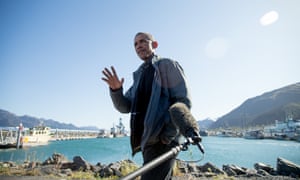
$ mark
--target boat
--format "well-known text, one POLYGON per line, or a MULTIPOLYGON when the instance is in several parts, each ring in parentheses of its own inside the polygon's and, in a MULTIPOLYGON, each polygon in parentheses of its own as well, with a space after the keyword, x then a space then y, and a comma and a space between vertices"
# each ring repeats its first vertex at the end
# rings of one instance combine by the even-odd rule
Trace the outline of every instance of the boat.
POLYGON ((244 136, 242 136, 246 139, 264 139, 264 134, 263 130, 251 130, 253 131, 249 131, 245 132, 244 136))
POLYGON ((23 147, 24 146, 29 146, 44 145, 48 144, 49 141, 51 137, 50 132, 51 128, 46 126, 38 126, 34 127, 28 129, 30 130, 25 131, 25 135, 22 136, 23 147))
POLYGON ((97 136, 97 138, 116 138, 120 137, 129 136, 128 133, 125 128, 124 124, 122 122, 122 118, 119 119, 119 124, 117 125, 113 124, 113 126, 110 130, 110 132, 109 132, 104 129, 100 130, 97 136))
POLYGON ((112 134, 106 130, 105 129, 101 129, 98 134, 97 137, 98 138, 113 138, 114 137, 113 134, 112 134))
POLYGON ((285 121, 280 121, 276 120, 275 122, 275 126, 270 126, 265 128, 264 132, 266 136, 266 137, 274 139, 283 140, 294 140, 298 141, 298 140, 300 133, 300 120, 298 119, 296 120, 292 118, 294 117, 290 115, 289 117, 288 115, 285 121))
POLYGON ((115 126, 114 124, 113 127, 111 129, 111 133, 115 139, 117 137, 122 137, 127 136, 127 135, 124 124, 122 122, 122 118, 119 119, 119 124, 115 126))
POLYGON ((218 134, 215 134, 219 137, 237 137, 237 133, 232 130, 222 130, 216 133, 218 134))

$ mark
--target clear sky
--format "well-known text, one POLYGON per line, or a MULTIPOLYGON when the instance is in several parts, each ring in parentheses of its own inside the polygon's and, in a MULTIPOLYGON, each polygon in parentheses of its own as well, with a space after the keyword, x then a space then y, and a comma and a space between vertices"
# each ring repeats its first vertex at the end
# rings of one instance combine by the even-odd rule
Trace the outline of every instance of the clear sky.
POLYGON ((177 60, 182 66, 189 82, 193 104, 192 111, 196 119, 217 118, 229 112, 240 105, 247 99, 300 81, 300 0, 212 0, 208 1, 194 0, 189 1, 173 0, 154 0, 150 1, 126 0, 119 1, 115 0, 85 0, 28 0, 24 1, 8 0, 0 0, 0 108, 18 115, 30 115, 38 118, 53 119, 61 122, 72 123, 78 126, 94 125, 100 128, 109 128, 121 118, 128 129, 129 115, 119 113, 114 108, 110 99, 107 85, 101 80, 103 67, 114 65, 120 77, 125 77, 124 90, 128 89, 132 83, 132 73, 143 62, 136 56, 133 46, 133 39, 136 32, 143 31, 151 32, 159 43, 157 54, 177 60))

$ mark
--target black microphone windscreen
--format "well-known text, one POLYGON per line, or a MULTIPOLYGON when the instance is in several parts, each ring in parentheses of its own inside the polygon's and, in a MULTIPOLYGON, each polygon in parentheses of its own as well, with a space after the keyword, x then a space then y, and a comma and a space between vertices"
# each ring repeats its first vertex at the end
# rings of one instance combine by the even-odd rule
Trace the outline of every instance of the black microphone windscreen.
POLYGON ((198 124, 196 120, 192 115, 189 109, 184 103, 178 102, 176 103, 174 103, 169 109, 170 115, 173 122, 179 129, 180 133, 186 137, 191 136, 188 134, 192 132, 191 131, 199 133, 199 128, 198 124))

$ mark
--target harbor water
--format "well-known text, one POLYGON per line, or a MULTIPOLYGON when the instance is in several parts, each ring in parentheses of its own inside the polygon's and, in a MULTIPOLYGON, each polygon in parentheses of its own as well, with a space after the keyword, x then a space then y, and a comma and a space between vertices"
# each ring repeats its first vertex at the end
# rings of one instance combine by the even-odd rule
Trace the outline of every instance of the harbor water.
MULTIPOLYGON (((300 164, 300 143, 292 141, 266 140, 268 139, 258 140, 251 140, 239 138, 209 137, 203 137, 202 143, 205 149, 205 154, 202 160, 197 164, 201 165, 210 162, 220 168, 226 164, 234 164, 241 167, 253 168, 254 163, 260 162, 271 165, 276 168, 277 158, 281 157, 298 164, 300 164)), ((13 161, 19 163, 26 161, 38 161, 43 162, 54 153, 60 153, 67 157, 71 161, 74 156, 81 156, 86 160, 92 164, 96 164, 99 162, 102 164, 107 164, 126 159, 130 159, 140 165, 142 164, 141 152, 133 157, 131 155, 129 137, 123 137, 121 138, 99 138, 75 140, 63 141, 52 141, 47 145, 17 149, 4 149, 0 150, 0 161, 13 161)), ((190 145, 188 151, 180 152, 177 158, 186 161, 195 161, 201 159, 202 155, 197 146, 190 145)))

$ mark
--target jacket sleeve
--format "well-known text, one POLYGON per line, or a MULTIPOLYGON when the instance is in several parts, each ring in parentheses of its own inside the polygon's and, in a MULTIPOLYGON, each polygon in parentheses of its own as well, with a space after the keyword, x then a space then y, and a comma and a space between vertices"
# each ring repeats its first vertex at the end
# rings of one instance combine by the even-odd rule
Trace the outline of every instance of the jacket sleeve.
POLYGON ((181 102, 187 105, 188 108, 191 108, 191 102, 189 90, 186 78, 183 69, 178 62, 174 61, 168 61, 168 62, 163 69, 167 72, 164 73, 164 81, 165 86, 167 86, 169 92, 169 96, 171 104, 171 105, 177 102, 181 102))
POLYGON ((124 113, 129 113, 131 109, 131 100, 130 96, 131 90, 130 88, 124 96, 123 92, 123 88, 121 88, 117 90, 111 90, 110 88, 110 95, 114 106, 119 112, 124 113))

